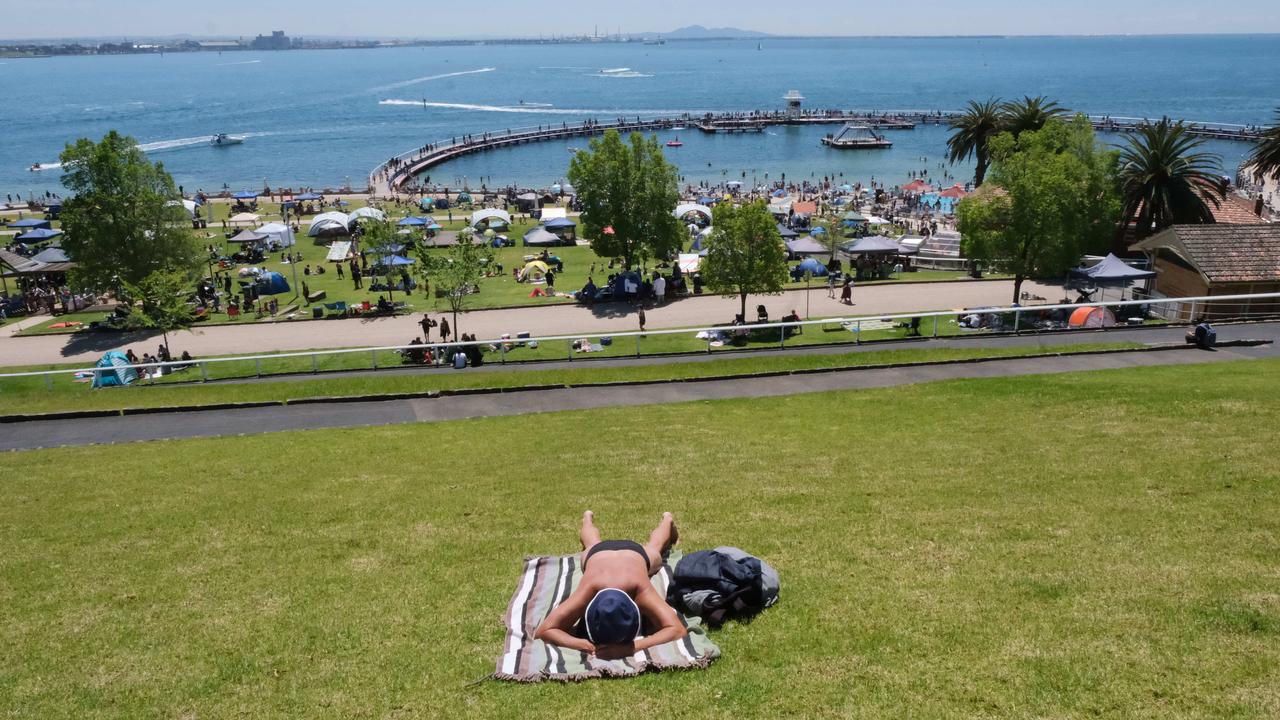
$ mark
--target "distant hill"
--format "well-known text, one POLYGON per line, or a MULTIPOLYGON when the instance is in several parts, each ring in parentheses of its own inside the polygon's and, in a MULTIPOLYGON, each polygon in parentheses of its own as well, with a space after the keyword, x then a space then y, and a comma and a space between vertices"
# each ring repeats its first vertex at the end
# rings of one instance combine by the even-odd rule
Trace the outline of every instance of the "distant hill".
POLYGON ((768 33, 728 27, 714 28, 709 28, 699 25, 691 25, 663 33, 645 33, 643 37, 660 37, 673 40, 683 40, 739 38, 758 38, 771 37, 768 33))

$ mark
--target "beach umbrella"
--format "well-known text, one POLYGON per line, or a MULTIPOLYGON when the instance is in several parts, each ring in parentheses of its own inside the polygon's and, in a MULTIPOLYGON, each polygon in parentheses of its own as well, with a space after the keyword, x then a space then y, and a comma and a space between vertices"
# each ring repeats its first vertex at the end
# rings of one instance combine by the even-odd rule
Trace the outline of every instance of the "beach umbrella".
POLYGON ((957 184, 949 188, 942 190, 938 195, 943 198, 958 199, 965 197, 968 194, 960 184, 957 184))
POLYGON ((784 189, 779 189, 770 194, 772 197, 779 198, 786 197, 788 194, 784 189))
POLYGON ((430 224, 426 225, 425 228, 426 230, 437 231, 443 229, 441 225, 431 220, 430 224))

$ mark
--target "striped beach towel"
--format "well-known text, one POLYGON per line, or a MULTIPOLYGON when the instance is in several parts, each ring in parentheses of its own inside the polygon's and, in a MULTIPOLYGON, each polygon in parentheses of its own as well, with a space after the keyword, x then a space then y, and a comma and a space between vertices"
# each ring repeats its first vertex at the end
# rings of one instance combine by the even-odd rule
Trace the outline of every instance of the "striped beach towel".
MULTIPOLYGON (((629 677, 650 670, 705 667, 720 654, 719 648, 710 640, 697 617, 679 616, 689 631, 684 639, 650 648, 626 659, 602 660, 582 652, 544 643, 532 637, 536 629, 555 606, 569 597, 581 578, 581 554, 561 557, 547 556, 526 558, 518 586, 505 615, 506 638, 494 677, 498 679, 526 682, 549 680, 573 681, 602 677, 629 677)), ((672 567, 681 557, 679 550, 672 550, 661 571, 651 579, 656 589, 664 598, 672 576, 672 567)))

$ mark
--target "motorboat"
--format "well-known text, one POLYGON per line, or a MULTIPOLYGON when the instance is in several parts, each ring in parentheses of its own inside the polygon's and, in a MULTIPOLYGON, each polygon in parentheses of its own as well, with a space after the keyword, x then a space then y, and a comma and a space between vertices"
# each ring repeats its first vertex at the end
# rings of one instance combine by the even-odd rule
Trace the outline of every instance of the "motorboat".
POLYGON ((236 145, 242 144, 246 139, 242 136, 234 136, 223 133, 212 136, 210 140, 210 145, 217 147, 236 145))
POLYGON ((683 146, 683 142, 677 137, 674 139, 667 142, 665 146, 674 148, 683 146))
POLYGON ((892 142, 874 131, 870 126, 846 124, 839 133, 827 135, 821 139, 822 143, 830 147, 842 149, 886 149, 892 147, 892 142))

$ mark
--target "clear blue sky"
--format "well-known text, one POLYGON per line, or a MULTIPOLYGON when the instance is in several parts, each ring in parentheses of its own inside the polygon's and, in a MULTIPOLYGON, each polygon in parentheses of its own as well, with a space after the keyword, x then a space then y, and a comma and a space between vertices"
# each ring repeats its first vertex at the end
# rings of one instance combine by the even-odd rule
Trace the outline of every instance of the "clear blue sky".
POLYGON ((388 37, 506 37, 590 33, 598 23, 601 31, 647 32, 669 30, 683 25, 730 26, 790 35, 1083 34, 1280 33, 1280 4, 1273 0, 1239 0, 1221 4, 1210 0, 1081 0, 1043 4, 1028 0, 909 0, 903 1, 823 0, 789 3, 779 0, 736 0, 726 3, 702 3, 685 0, 590 0, 567 3, 496 0, 467 1, 381 0, 354 3, 349 0, 252 0, 243 3, 209 0, 0 0, 0 38, 191 34, 242 36, 281 28, 291 35, 350 35, 388 37))

